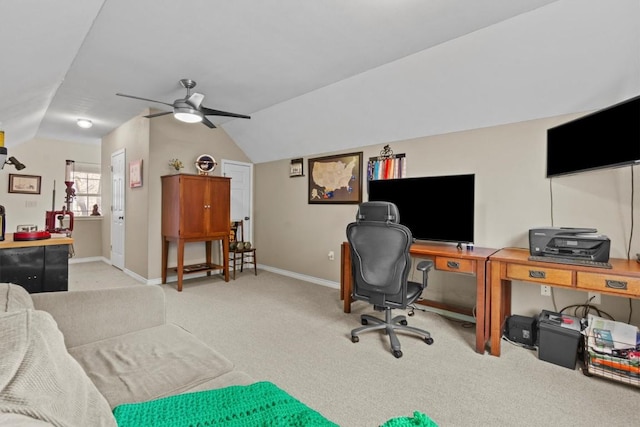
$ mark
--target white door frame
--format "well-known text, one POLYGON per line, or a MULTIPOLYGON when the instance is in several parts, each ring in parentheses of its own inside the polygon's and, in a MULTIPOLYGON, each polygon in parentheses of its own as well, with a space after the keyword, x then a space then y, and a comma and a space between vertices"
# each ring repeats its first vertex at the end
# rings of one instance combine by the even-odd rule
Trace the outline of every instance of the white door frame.
POLYGON ((110 243, 110 260, 112 265, 124 271, 125 263, 125 219, 124 215, 126 203, 125 196, 125 184, 126 170, 125 165, 126 163, 125 148, 114 151, 111 155, 111 200, 110 243), (120 176, 114 176, 114 158, 122 156, 120 176), (113 257, 115 252, 117 256, 113 257), (116 246, 114 251, 114 244, 116 246))
MULTIPOLYGON (((222 176, 233 178, 227 168, 230 165, 248 168, 249 176, 249 198, 248 203, 249 205, 246 210, 247 214, 242 219, 244 220, 247 215, 249 218, 249 228, 244 230, 243 229, 244 236, 247 241, 252 241, 253 235, 253 186, 254 188, 253 179, 253 164, 251 163, 222 159, 221 162, 222 176)), ((231 200, 234 199, 232 193, 231 200)), ((241 219, 239 218, 230 218, 233 219, 241 219)))

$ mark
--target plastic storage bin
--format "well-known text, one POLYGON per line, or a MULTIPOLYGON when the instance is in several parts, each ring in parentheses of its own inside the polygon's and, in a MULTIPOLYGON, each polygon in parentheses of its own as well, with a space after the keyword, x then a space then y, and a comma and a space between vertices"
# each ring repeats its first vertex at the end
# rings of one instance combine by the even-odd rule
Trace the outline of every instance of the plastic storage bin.
POLYGON ((539 336, 538 355, 539 359, 562 366, 567 368, 574 369, 577 361, 578 349, 581 337, 581 322, 579 318, 563 314, 543 310, 539 318, 539 336))

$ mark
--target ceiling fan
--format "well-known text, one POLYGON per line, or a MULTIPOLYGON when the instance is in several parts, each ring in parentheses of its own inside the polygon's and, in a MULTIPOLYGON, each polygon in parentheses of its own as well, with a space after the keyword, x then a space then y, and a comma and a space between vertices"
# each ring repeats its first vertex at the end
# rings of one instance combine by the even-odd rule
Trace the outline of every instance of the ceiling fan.
POLYGON ((211 115, 250 119, 250 116, 211 109, 201 105, 205 95, 195 92, 191 94, 191 89, 196 86, 196 81, 189 79, 181 79, 180 84, 188 90, 185 98, 176 100, 172 103, 165 102, 119 93, 115 95, 136 99, 148 101, 168 105, 174 109, 170 111, 147 115, 146 118, 153 118, 169 114, 173 114, 175 118, 181 121, 189 123, 194 123, 201 122, 210 128, 217 128, 206 116, 211 115))

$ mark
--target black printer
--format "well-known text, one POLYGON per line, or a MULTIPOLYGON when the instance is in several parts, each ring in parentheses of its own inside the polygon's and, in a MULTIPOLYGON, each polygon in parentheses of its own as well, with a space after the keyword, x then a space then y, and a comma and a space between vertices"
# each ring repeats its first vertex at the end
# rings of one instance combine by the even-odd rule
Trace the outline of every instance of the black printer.
POLYGON ((530 254, 533 256, 540 256, 561 257, 573 259, 586 260, 601 262, 608 262, 610 253, 610 240, 607 236, 597 233, 597 229, 587 228, 557 227, 542 227, 540 228, 534 228, 529 230, 529 238, 530 254))

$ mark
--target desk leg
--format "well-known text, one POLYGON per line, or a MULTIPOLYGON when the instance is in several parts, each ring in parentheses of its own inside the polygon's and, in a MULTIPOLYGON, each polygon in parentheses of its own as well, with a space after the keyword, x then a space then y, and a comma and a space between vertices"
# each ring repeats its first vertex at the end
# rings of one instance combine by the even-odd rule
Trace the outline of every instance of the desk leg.
POLYGON ((340 270, 340 299, 344 301, 344 283, 346 270, 344 261, 345 259, 345 251, 349 249, 348 243, 344 242, 341 246, 341 256, 340 261, 341 259, 340 270))
POLYGON ((167 277, 168 259, 169 245, 169 241, 164 237, 163 236, 162 249, 162 284, 166 284, 167 282, 167 277))
POLYGON ((504 266, 502 262, 491 261, 491 289, 490 293, 491 303, 491 355, 499 357, 501 350, 502 327, 505 319, 510 314, 511 308, 511 281, 501 279, 504 266))
POLYGON ((490 328, 491 322, 491 266, 492 264, 490 260, 487 260, 485 267, 485 280, 484 284, 485 288, 484 305, 484 344, 486 349, 487 342, 490 340, 491 332, 490 328))
POLYGON ((476 279, 476 291, 477 295, 476 300, 476 352, 482 354, 485 352, 486 339, 485 328, 487 314, 485 309, 486 299, 486 281, 485 279, 486 267, 484 262, 477 262, 476 273, 475 271, 476 279))
POLYGON ((343 300, 343 313, 351 313, 351 297, 352 281, 351 266, 350 251, 348 243, 344 243, 342 248, 341 255, 341 297, 343 300))
POLYGON ((183 239, 178 239, 177 256, 177 289, 180 293, 182 290, 183 279, 184 261, 184 246, 185 244, 183 239))

